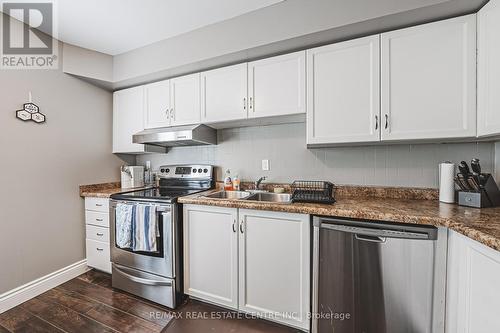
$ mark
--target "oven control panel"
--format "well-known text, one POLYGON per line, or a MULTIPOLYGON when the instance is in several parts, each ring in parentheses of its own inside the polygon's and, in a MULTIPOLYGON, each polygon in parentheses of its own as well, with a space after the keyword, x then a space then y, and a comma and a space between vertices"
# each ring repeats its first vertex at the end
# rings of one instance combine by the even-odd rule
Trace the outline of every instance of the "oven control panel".
POLYGON ((209 165, 166 165, 160 167, 158 173, 160 177, 169 178, 194 178, 192 179, 201 178, 212 178, 213 172, 213 166, 209 165))

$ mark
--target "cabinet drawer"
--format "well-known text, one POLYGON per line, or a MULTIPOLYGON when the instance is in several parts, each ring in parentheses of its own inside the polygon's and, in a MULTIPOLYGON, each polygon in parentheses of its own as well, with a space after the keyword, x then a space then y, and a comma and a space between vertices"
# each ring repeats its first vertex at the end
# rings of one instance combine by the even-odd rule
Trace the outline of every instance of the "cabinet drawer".
POLYGON ((110 242, 109 233, 109 228, 100 227, 91 225, 87 225, 86 228, 86 238, 92 240, 108 243, 110 242))
POLYGON ((111 273, 110 251, 110 247, 109 243, 97 241, 90 239, 86 239, 86 245, 87 265, 89 266, 105 272, 111 273))
POLYGON ((100 212, 90 211, 88 210, 84 213, 86 213, 86 224, 89 225, 93 225, 102 227, 109 228, 109 216, 107 212, 106 213, 100 212))
POLYGON ((108 213, 109 211, 109 199, 107 198, 94 198, 88 197, 90 198, 85 198, 85 209, 88 210, 96 211, 100 212, 104 212, 108 213))

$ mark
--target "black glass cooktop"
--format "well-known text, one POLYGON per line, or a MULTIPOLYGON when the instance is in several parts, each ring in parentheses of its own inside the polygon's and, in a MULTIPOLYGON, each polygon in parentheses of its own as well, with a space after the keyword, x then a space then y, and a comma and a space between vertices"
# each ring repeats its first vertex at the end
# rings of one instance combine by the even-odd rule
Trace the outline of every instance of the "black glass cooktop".
POLYGON ((199 189, 189 189, 157 187, 149 189, 117 194, 112 195, 110 199, 122 200, 159 201, 174 202, 178 197, 190 195, 199 192, 204 191, 199 189))

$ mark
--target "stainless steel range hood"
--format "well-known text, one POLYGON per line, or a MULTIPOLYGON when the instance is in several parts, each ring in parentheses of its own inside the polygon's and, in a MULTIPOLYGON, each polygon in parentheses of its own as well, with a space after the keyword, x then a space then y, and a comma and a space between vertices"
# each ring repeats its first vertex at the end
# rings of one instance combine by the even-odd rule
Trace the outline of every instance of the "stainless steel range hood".
POLYGON ((150 145, 164 147, 192 146, 205 145, 213 145, 217 144, 217 134, 216 130, 208 126, 199 124, 200 125, 191 125, 172 127, 168 127, 152 129, 147 129, 133 135, 133 143, 145 144, 150 145))

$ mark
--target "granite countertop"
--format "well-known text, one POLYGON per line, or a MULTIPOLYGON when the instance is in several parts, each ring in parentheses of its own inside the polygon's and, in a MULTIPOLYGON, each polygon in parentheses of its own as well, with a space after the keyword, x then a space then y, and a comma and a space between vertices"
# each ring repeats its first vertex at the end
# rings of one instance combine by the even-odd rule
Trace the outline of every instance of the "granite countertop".
MULTIPOLYGON (((334 205, 303 203, 283 204, 277 203, 222 199, 211 199, 203 196, 219 190, 216 189, 179 198, 178 202, 184 204, 193 204, 286 212, 381 221, 423 224, 447 227, 496 250, 500 250, 500 207, 479 209, 459 206, 455 204, 440 203, 437 199, 437 191, 433 189, 411 189, 372 187, 346 187, 337 187, 336 196, 337 201, 334 205)), ((80 186, 80 197, 92 197, 109 198, 112 194, 141 189, 121 189, 119 182, 80 186)), ((273 185, 268 185, 268 190, 272 191, 273 185)))
POLYGON ((265 210, 349 218, 432 225, 447 227, 496 250, 500 250, 500 207, 480 209, 459 206, 455 204, 449 204, 441 203, 437 200, 423 200, 400 198, 349 196, 338 196, 336 203, 332 205, 304 203, 283 204, 266 202, 256 202, 242 200, 212 199, 202 196, 215 191, 214 190, 179 198, 179 203, 265 210))
POLYGON ((125 189, 121 188, 120 182, 112 182, 108 183, 97 184, 87 185, 82 185, 79 187, 80 197, 87 197, 108 198, 114 194, 135 191, 148 188, 150 187, 133 188, 125 189))

